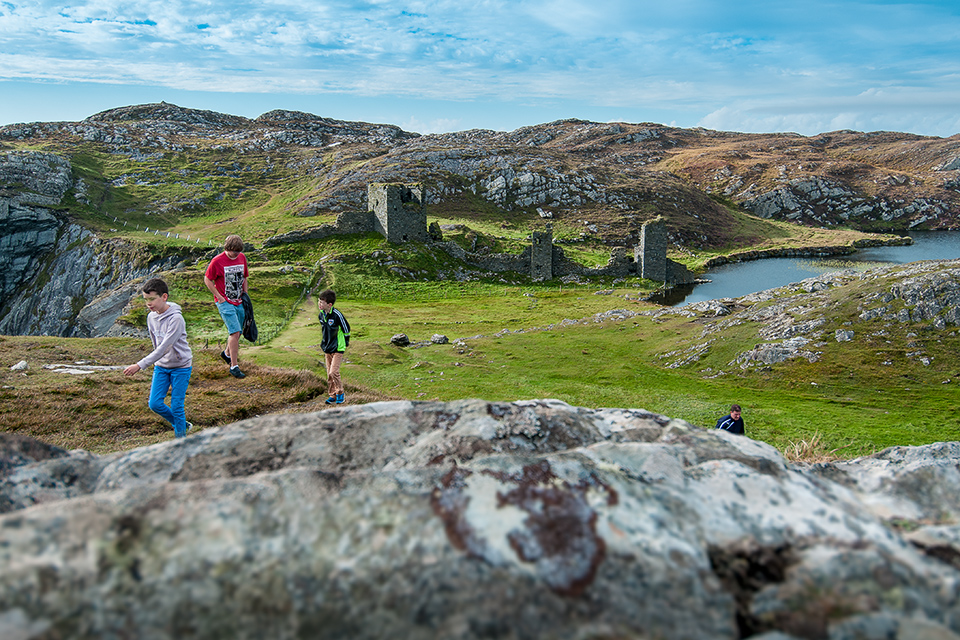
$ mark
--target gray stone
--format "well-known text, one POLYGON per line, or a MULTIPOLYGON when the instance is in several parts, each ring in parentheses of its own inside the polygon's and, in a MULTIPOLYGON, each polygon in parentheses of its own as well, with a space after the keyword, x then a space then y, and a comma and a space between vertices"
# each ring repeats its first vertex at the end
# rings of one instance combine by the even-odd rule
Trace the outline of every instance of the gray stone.
POLYGON ((717 317, 730 315, 731 311, 730 307, 717 300, 711 300, 707 301, 703 301, 687 305, 690 310, 702 314, 717 317))
POLYGON ((24 371, 29 369, 28 361, 22 360, 10 367, 10 371, 24 371))
POLYGON ((759 363, 766 365, 776 364, 793 358, 802 357, 811 362, 816 362, 819 358, 818 354, 803 348, 811 341, 803 336, 796 336, 779 343, 769 343, 757 345, 754 349, 740 354, 731 364, 738 364, 743 368, 759 363))
POLYGON ((956 537, 939 532, 935 548, 905 537, 932 526, 955 529, 960 511, 960 443, 894 448, 871 457, 810 467, 790 465, 766 444, 635 409, 585 409, 550 400, 504 403, 465 400, 456 402, 384 402, 304 414, 270 415, 110 456, 49 450, 22 442, 1 476, 0 629, 4 637, 457 638, 548 638, 627 637, 693 639, 782 638, 954 638, 960 626, 956 537))
POLYGON ((404 347, 409 346, 411 342, 406 334, 400 333, 392 336, 390 343, 397 346, 404 347))

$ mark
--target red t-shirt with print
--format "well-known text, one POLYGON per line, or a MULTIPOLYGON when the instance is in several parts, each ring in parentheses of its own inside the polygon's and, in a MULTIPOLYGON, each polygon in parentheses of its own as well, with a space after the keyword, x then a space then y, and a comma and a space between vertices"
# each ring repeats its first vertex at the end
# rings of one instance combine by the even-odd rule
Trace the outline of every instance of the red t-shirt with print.
POLYGON ((235 259, 231 260, 227 253, 223 252, 212 259, 205 273, 206 277, 213 281, 218 292, 229 302, 234 305, 241 305, 241 296, 244 290, 243 285, 249 273, 246 259, 243 253, 239 253, 235 259))

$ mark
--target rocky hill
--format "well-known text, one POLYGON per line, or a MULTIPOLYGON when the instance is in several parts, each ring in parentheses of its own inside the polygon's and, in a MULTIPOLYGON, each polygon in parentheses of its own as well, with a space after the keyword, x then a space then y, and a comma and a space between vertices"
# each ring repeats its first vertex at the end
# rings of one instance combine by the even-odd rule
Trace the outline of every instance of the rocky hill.
POLYGON ((465 400, 456 402, 387 402, 301 415, 265 416, 149 447, 102 457, 0 433, 0 636, 7 638, 514 638, 593 638, 911 640, 960 638, 956 585, 960 579, 958 443, 888 449, 868 458, 812 466, 787 464, 775 449, 747 437, 706 430, 640 409, 584 409, 553 400, 501 403, 465 400))
POLYGON ((894 133, 835 132, 812 137, 787 134, 746 134, 674 128, 656 124, 602 123, 566 120, 503 132, 479 130, 421 136, 390 125, 338 121, 300 112, 276 110, 252 119, 160 103, 111 109, 78 122, 27 123, 0 127, 0 251, 9 261, 0 278, 0 333, 102 335, 101 312, 80 313, 102 294, 98 309, 114 309, 130 296, 111 294, 117 287, 154 270, 192 262, 223 237, 223 224, 268 206, 270 210, 243 235, 254 243, 321 226, 343 212, 366 212, 367 185, 373 182, 425 183, 430 215, 529 233, 550 223, 558 241, 588 240, 601 248, 636 246, 641 224, 660 215, 665 221, 673 250, 715 253, 749 247, 765 240, 762 229, 743 223, 742 211, 808 226, 893 231, 960 228, 960 137, 941 139, 894 133), (160 249, 137 242, 133 230, 186 236, 204 245, 160 249))
MULTIPOLYGON (((120 108, 93 115, 82 122, 30 123, 0 127, 0 142, 9 148, 39 145, 69 160, 90 149, 144 161, 181 155, 185 160, 216 150, 208 166, 163 175, 164 168, 152 162, 150 170, 127 174, 121 182, 196 181, 195 170, 210 178, 247 172, 308 181, 311 186, 288 207, 292 215, 309 216, 365 207, 366 185, 371 182, 425 182, 435 211, 479 215, 481 203, 504 216, 562 221, 614 245, 630 245, 641 222, 660 214, 667 219, 675 243, 692 248, 722 247, 729 243, 729 204, 762 216, 818 226, 842 226, 872 230, 960 227, 960 136, 944 139, 897 133, 839 131, 808 137, 792 134, 745 134, 669 127, 655 124, 605 123, 565 120, 503 132, 476 130, 438 135, 417 135, 394 126, 337 121, 306 113, 278 110, 250 119, 161 103, 120 108), (253 167, 252 157, 264 158, 263 166, 253 167)), ((201 209, 227 194, 214 192, 183 202, 156 201, 141 204, 161 211, 187 207, 201 209)), ((17 176, 0 175, 8 189, 17 176)))

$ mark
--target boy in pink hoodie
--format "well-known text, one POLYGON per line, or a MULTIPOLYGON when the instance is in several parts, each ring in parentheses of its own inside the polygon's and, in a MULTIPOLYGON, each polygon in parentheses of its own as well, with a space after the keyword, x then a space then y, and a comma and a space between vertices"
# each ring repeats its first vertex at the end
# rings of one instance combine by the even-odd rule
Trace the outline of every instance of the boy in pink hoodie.
POLYGON ((185 418, 185 398, 187 387, 192 371, 192 352, 187 341, 184 319, 179 304, 168 302, 168 286, 163 280, 155 278, 147 281, 142 288, 142 295, 150 312, 147 318, 148 332, 155 350, 138 362, 125 368, 124 374, 130 377, 153 363, 154 369, 148 407, 167 421, 173 426, 175 438, 183 438, 192 426, 185 418), (168 390, 171 395, 170 406, 164 403, 168 390))

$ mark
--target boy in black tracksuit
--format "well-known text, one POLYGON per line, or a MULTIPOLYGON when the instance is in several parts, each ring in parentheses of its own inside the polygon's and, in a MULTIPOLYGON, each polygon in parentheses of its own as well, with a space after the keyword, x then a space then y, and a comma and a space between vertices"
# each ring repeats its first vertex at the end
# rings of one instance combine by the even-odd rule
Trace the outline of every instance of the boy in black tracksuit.
POLYGON ((340 375, 340 367, 345 350, 349 344, 350 334, 350 326, 346 319, 340 311, 333 308, 337 297, 334 291, 328 289, 321 292, 318 298, 319 318, 322 329, 321 349, 325 356, 325 364, 328 380, 328 397, 324 403, 329 404, 339 404, 344 402, 344 391, 340 375))

